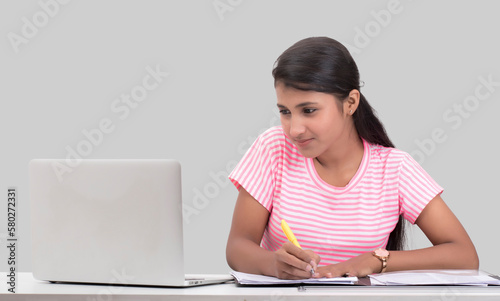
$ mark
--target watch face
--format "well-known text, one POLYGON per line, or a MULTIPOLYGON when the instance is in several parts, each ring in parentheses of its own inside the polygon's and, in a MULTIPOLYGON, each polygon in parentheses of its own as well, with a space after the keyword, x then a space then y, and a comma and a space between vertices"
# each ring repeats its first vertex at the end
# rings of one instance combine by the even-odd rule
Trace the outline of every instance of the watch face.
POLYGON ((386 257, 389 256, 389 252, 387 250, 379 248, 380 249, 375 250, 375 254, 378 256, 382 257, 386 257))

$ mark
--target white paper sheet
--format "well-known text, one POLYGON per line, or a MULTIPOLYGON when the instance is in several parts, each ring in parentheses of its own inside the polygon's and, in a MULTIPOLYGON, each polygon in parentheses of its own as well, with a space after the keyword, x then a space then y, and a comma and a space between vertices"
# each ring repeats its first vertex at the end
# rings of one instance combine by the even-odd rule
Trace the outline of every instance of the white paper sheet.
POLYGON ((489 276, 489 274, 485 272, 476 270, 415 270, 411 271, 388 272, 388 273, 370 275, 370 280, 372 285, 468 285, 475 286, 500 285, 500 280, 489 276))

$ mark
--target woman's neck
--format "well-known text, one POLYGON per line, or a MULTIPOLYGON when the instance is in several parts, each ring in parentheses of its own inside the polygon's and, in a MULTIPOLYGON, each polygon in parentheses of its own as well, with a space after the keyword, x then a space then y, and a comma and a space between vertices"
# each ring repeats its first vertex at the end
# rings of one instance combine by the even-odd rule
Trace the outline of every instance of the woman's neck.
POLYGON ((323 168, 327 170, 333 169, 338 170, 349 169, 353 166, 358 167, 362 159, 364 151, 363 140, 358 136, 356 131, 356 133, 347 136, 339 141, 338 145, 334 148, 329 149, 319 156, 315 158, 316 162, 323 168))

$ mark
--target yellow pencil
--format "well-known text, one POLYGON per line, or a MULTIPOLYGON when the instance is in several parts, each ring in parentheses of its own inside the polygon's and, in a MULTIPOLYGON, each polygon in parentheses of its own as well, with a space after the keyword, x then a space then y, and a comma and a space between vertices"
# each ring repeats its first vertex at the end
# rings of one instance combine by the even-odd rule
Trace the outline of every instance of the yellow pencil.
POLYGON ((282 219, 281 224, 282 229, 289 241, 293 243, 296 246, 300 248, 302 248, 301 247, 293 233, 288 225, 284 219, 282 219))
MULTIPOLYGON (((289 241, 293 243, 296 246, 300 248, 301 248, 300 243, 299 245, 298 241, 288 225, 284 219, 282 219, 281 224, 282 229, 289 241)), ((313 268, 311 268, 311 274, 312 276, 315 272, 313 268)))

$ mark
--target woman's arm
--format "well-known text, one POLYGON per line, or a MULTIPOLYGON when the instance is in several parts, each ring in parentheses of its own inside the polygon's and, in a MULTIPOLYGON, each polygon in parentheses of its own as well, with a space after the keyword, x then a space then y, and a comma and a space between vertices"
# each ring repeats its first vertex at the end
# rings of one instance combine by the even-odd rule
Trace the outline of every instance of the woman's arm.
POLYGON ((307 278, 311 277, 310 271, 312 267, 316 268, 316 264, 319 260, 319 257, 310 251, 305 251, 288 242, 283 245, 281 249, 275 252, 269 251, 260 247, 260 243, 269 218, 269 212, 241 186, 234 211, 231 229, 229 235, 226 250, 226 258, 229 265, 232 269, 242 272, 272 276, 280 278, 295 279, 307 278), (314 267, 308 264, 315 258, 314 267))
MULTIPOLYGON (((387 271, 411 270, 424 269, 478 269, 479 265, 479 260, 474 246, 470 238, 460 222, 444 202, 438 194, 433 200, 431 200, 418 217, 416 223, 432 243, 432 247, 417 250, 405 251, 390 251, 390 255, 387 261, 387 271)), ((382 266, 382 262, 370 253, 366 253, 338 264, 318 268, 319 277, 328 276, 340 276, 346 273, 362 277, 374 273, 381 272, 382 266)))
POLYGON ((466 231, 459 221, 438 194, 427 206, 426 206, 417 219, 416 223, 433 245, 433 247, 417 250, 409 251, 397 251, 391 252, 388 262, 387 271, 418 269, 478 269, 479 265, 479 260, 474 246, 466 231))

